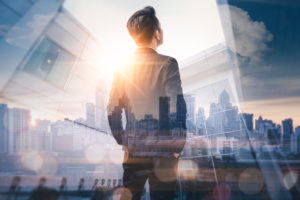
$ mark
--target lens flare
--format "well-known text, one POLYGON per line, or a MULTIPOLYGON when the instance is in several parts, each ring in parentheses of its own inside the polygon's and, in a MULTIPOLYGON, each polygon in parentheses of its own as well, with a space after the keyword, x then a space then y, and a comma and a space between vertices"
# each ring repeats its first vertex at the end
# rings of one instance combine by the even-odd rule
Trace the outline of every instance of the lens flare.
POLYGON ((255 168, 250 168, 246 169, 240 174, 239 179, 239 183, 238 183, 240 190, 246 194, 251 195, 257 194, 258 193, 263 189, 264 185, 264 179, 263 175, 260 170, 259 170, 255 168))
POLYGON ((35 127, 36 125, 36 120, 32 118, 30 122, 31 127, 35 127))
POLYGON ((158 179, 163 182, 169 182, 174 181, 177 179, 178 167, 178 163, 177 159, 165 158, 159 158, 161 159, 156 159, 154 163, 155 166, 154 169, 155 174, 158 179))
POLYGON ((293 171, 290 171, 284 175, 283 180, 284 187, 289 190, 290 189, 297 183, 298 179, 298 173, 293 171))
POLYGON ((114 191, 113 196, 113 200, 131 200, 132 198, 132 194, 130 190, 128 188, 124 187, 119 187, 121 188, 118 188, 114 191))
POLYGON ((24 167, 28 169, 36 172, 41 169, 41 168, 43 164, 43 159, 41 155, 40 155, 36 152, 28 152, 30 153, 26 153, 22 155, 21 156, 21 161, 24 167))
POLYGON ((180 160, 179 163, 179 173, 183 178, 183 179, 187 180, 191 180, 195 179, 197 174, 199 170, 197 163, 191 160, 180 160))
POLYGON ((43 158, 43 162, 41 167, 39 171, 37 172, 41 175, 43 175, 52 176, 56 174, 58 167, 58 162, 56 158, 50 155, 43 155, 42 158, 43 158))

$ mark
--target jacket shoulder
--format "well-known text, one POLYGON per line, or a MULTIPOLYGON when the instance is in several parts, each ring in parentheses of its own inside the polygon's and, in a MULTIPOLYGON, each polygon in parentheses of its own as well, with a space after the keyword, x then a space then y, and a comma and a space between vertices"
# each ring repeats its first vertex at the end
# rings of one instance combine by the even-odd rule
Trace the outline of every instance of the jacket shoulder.
POLYGON ((158 58, 159 56, 159 60, 160 60, 166 64, 167 65, 175 64, 178 65, 178 64, 177 60, 173 57, 162 54, 157 54, 158 58))

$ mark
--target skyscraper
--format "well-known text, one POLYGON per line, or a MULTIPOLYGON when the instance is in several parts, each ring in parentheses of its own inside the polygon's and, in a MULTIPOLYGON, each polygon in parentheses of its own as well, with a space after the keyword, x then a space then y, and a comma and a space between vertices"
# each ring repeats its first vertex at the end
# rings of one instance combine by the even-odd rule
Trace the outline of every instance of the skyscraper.
POLYGON ((300 154, 300 126, 297 126, 295 129, 295 134, 296 140, 295 138, 296 144, 296 154, 300 154))
POLYGON ((280 133, 281 135, 282 131, 282 126, 278 124, 276 128, 277 128, 278 133, 280 133))
POLYGON ((243 129, 245 128, 249 130, 249 131, 253 131, 253 114, 244 113, 240 114, 242 115, 242 125, 243 129))
POLYGON ((231 106, 230 99, 228 92, 224 89, 220 95, 219 98, 219 102, 223 109, 224 109, 231 106))
POLYGON ((262 123, 263 123, 263 120, 261 116, 259 116, 259 118, 255 120, 255 130, 259 131, 260 128, 262 123))
POLYGON ((187 121, 191 122, 194 126, 195 120, 195 97, 194 97, 191 95, 184 95, 185 103, 186 101, 187 115, 187 121))
POLYGON ((176 108, 176 119, 179 124, 178 125, 182 128, 186 129, 186 115, 187 111, 186 109, 186 105, 183 95, 177 95, 176 108))
POLYGON ((279 145, 280 143, 280 132, 279 134, 277 129, 268 129, 267 133, 267 137, 269 142, 269 144, 274 145, 279 145))
POLYGON ((206 120, 204 113, 204 109, 200 107, 199 109, 198 107, 198 111, 196 117, 196 126, 197 134, 201 135, 205 135, 207 134, 205 126, 206 120))
POLYGON ((7 127, 4 125, 7 125, 8 109, 7 105, 5 104, 0 104, 0 153, 7 153, 8 151, 8 134, 7 127))
POLYGON ((95 108, 95 124, 96 128, 106 130, 108 129, 107 124, 107 119, 106 106, 107 94, 108 94, 107 90, 107 86, 103 85, 104 82, 102 81, 103 82, 99 82, 96 89, 96 96, 95 103, 96 101, 95 108))
POLYGON ((8 110, 7 126, 9 138, 8 136, 8 153, 11 154, 24 151, 31 150, 32 145, 33 141, 29 132, 30 125, 31 119, 31 115, 29 110, 18 108, 12 108, 8 110))
POLYGON ((287 119, 286 119, 282 121, 283 131, 283 150, 287 152, 291 152, 292 149, 291 149, 293 145, 291 144, 292 140, 291 139, 293 132, 293 122, 291 118, 287 119))
POLYGON ((162 130, 170 130, 170 121, 169 117, 170 113, 170 97, 160 97, 159 100, 159 129, 162 130))
POLYGON ((238 116, 238 109, 236 106, 232 106, 231 102, 230 101, 229 94, 225 91, 227 90, 223 90, 219 97, 219 102, 217 103, 211 103, 210 106, 209 116, 207 120, 207 129, 209 134, 222 134, 226 133, 226 137, 240 137, 241 122, 238 116))
POLYGON ((282 121, 283 129, 283 134, 286 135, 284 134, 290 135, 288 134, 293 134, 293 121, 290 117, 289 119, 286 119, 282 121))

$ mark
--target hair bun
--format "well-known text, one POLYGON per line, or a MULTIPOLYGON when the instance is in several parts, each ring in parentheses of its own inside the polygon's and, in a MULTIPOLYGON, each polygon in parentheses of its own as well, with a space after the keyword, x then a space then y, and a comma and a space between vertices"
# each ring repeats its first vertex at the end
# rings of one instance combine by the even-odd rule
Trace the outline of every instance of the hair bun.
POLYGON ((145 15, 150 15, 155 16, 156 14, 155 10, 152 6, 148 6, 144 8, 143 11, 145 15))

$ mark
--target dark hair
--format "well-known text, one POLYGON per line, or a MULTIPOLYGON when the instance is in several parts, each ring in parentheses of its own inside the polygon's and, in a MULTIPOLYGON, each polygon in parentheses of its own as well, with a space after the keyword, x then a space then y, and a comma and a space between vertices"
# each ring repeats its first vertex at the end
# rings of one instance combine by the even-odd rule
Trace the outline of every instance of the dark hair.
POLYGON ((150 6, 148 6, 144 8, 135 12, 129 19, 127 23, 127 28, 129 32, 129 33, 133 38, 137 44, 146 44, 151 42, 155 30, 159 30, 159 21, 156 16, 156 13, 154 8, 150 6))

